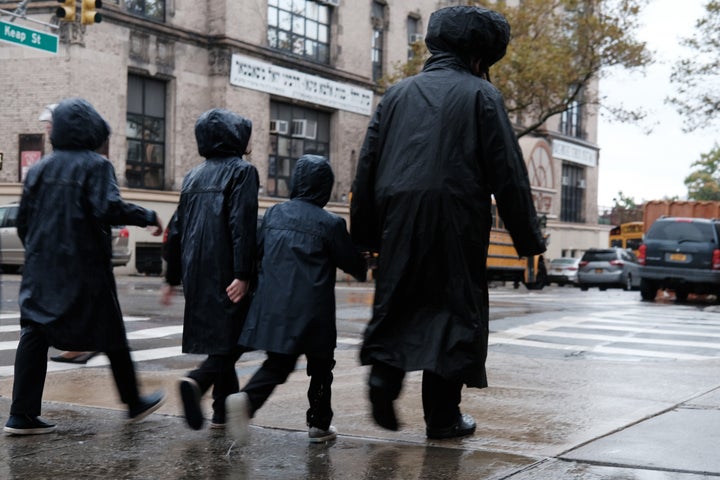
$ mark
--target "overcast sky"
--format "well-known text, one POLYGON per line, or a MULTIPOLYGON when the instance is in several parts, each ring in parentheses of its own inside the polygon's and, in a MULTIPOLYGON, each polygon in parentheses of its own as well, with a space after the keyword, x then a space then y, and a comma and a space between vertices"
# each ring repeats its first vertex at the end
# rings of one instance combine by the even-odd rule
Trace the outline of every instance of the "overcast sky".
POLYGON ((720 144, 720 131, 710 130, 689 134, 682 133, 682 121, 672 106, 666 105, 663 100, 671 93, 673 86, 668 82, 672 64, 684 51, 679 45, 679 38, 691 35, 697 19, 702 16, 704 0, 685 0, 681 2, 669 0, 651 0, 641 15, 641 27, 637 37, 647 42, 648 48, 655 53, 656 64, 648 68, 646 76, 616 71, 610 77, 601 79, 601 94, 607 96, 611 104, 623 103, 626 107, 641 106, 650 113, 650 121, 657 124, 649 135, 635 125, 612 123, 601 117, 599 121, 598 141, 600 148, 599 187, 598 206, 612 206, 612 201, 619 191, 639 202, 677 195, 684 199, 688 193, 683 181, 691 171, 691 164, 713 148, 716 141, 720 144))

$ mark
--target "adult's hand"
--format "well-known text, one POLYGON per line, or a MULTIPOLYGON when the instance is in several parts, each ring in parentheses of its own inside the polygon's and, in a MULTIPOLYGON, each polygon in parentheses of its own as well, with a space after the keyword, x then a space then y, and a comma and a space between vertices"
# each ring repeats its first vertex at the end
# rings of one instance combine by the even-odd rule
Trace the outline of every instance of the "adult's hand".
POLYGON ((248 282, 243 280, 234 279, 230 285, 226 288, 226 292, 229 298, 233 303, 237 303, 247 294, 248 288, 248 282))

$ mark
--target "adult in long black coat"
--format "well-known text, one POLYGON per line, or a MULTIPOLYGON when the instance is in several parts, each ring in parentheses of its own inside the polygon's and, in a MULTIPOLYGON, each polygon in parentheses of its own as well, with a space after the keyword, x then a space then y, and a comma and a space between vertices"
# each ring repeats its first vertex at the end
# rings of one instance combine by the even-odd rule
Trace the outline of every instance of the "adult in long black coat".
MULTIPOLYGON (((311 442, 327 441, 337 435, 330 425, 333 415, 330 400, 337 332, 335 298, 336 272, 338 268, 364 282, 367 272, 367 265, 362 255, 352 243, 344 219, 323 209, 329 200, 334 182, 331 166, 323 156, 303 155, 298 159, 293 174, 290 200, 272 207, 265 213, 258 238, 258 250, 261 263, 258 285, 239 342, 244 347, 267 351, 268 358, 238 395, 227 398, 240 400, 239 412, 252 414, 262 406, 277 385, 283 383, 294 368, 299 356, 304 353, 308 361, 307 372, 311 379, 308 391, 309 408, 305 414, 311 442)), ((241 424, 235 434, 241 441, 246 434, 241 424)))
POLYGON ((213 415, 211 427, 222 428, 225 423, 225 397, 240 390, 234 366, 242 352, 237 343, 249 302, 248 290, 250 281, 255 273, 255 259, 259 180, 256 168, 241 157, 248 151, 252 130, 252 121, 228 110, 216 108, 203 113, 196 122, 195 133, 199 154, 207 159, 191 170, 184 178, 178 206, 169 226, 164 252, 167 263, 166 278, 169 285, 183 284, 185 304, 182 350, 186 353, 209 355, 201 365, 179 381, 180 392, 189 426, 194 429, 202 428, 204 419, 200 404, 200 397, 213 385, 213 415))
POLYGON ((460 413, 461 386, 482 388, 488 386, 485 369, 489 323, 486 261, 491 221, 491 194, 521 256, 538 254, 546 250, 531 195, 526 166, 499 92, 489 81, 488 68, 504 56, 511 29, 502 15, 479 7, 457 6, 438 10, 431 15, 425 42, 431 54, 422 72, 391 87, 382 98, 370 122, 362 148, 352 192, 351 231, 354 242, 379 253, 373 316, 366 330, 361 351, 361 363, 372 365, 369 383, 375 421, 387 429, 399 428, 393 406, 406 371, 423 370, 423 402, 427 436, 434 439, 472 434, 476 427, 472 417, 460 413))
POLYGON ((77 98, 62 100, 52 113, 53 125, 51 140, 54 151, 29 170, 24 185, 17 220, 18 234, 25 247, 25 262, 19 296, 22 330, 16 354, 13 399, 5 431, 14 434, 37 434, 50 432, 56 427, 39 419, 42 395, 47 368, 48 346, 75 351, 102 351, 107 354, 121 399, 127 405, 129 420, 139 420, 159 407, 164 396, 160 391, 145 398, 139 395, 134 366, 131 359, 112 267, 111 225, 151 226, 154 235, 162 234, 162 225, 155 212, 123 201, 120 195, 113 166, 107 159, 94 151, 106 141, 110 133, 109 125, 87 101, 77 98))

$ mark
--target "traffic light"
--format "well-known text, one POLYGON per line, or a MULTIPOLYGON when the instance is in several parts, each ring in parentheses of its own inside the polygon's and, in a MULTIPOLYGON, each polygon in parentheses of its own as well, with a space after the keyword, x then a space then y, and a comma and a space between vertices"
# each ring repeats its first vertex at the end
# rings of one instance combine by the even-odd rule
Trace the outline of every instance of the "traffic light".
POLYGON ((100 23, 102 20, 102 15, 96 11, 102 7, 102 0, 81 0, 81 23, 84 25, 88 25, 96 23, 100 23))
POLYGON ((63 4, 63 6, 56 8, 56 16, 64 22, 72 22, 75 20, 76 10, 76 0, 57 0, 58 2, 63 4))

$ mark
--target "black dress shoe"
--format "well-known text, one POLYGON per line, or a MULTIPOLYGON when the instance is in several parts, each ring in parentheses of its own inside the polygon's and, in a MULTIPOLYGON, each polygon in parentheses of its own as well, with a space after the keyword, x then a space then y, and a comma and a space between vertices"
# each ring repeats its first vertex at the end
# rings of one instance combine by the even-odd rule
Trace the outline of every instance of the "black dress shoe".
POLYGON ((430 427, 426 428, 426 436, 430 439, 444 439, 460 437, 471 435, 476 431, 476 422, 472 416, 465 414, 460 414, 457 421, 451 426, 443 428, 432 428, 430 427))
POLYGON ((372 406, 372 412, 373 418, 377 424, 383 428, 393 431, 397 431, 399 428, 399 424, 395 412, 392 399, 383 389, 376 387, 370 387, 369 395, 372 406))

